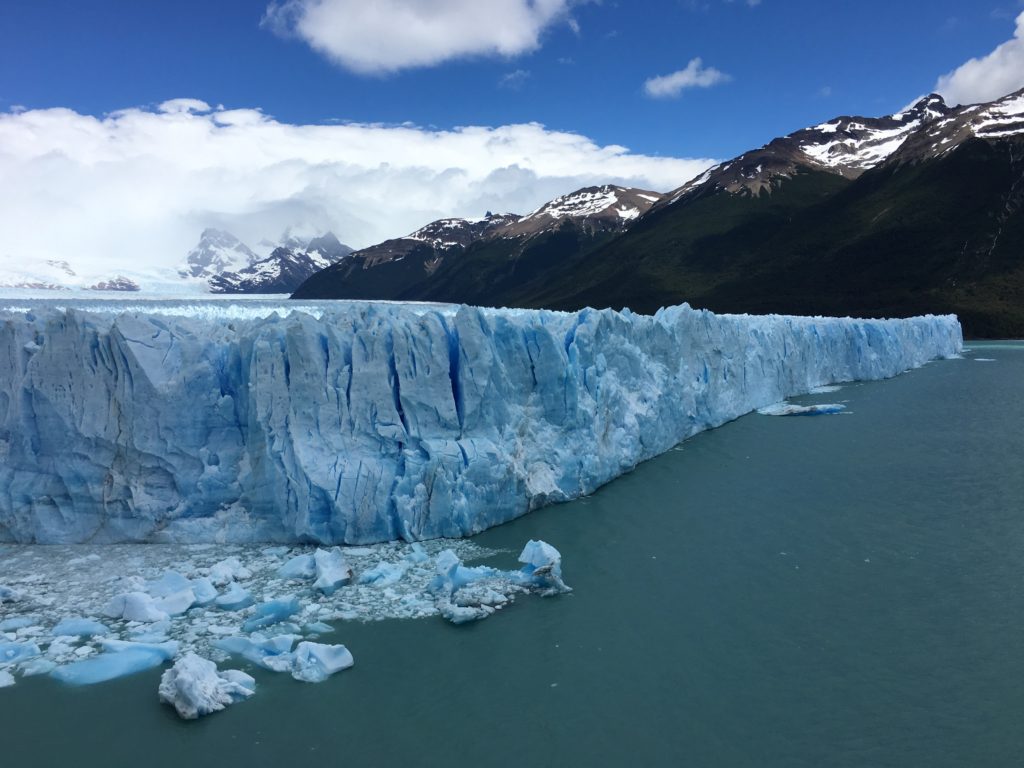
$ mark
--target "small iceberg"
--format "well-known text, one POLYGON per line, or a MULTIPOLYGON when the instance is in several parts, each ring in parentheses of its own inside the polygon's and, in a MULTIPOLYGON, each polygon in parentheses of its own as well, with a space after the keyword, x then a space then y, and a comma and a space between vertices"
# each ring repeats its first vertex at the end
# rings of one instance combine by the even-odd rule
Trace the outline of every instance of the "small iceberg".
POLYGON ((158 690, 158 697, 161 702, 173 706, 181 719, 195 719, 224 709, 228 706, 251 696, 255 693, 255 679, 239 670, 218 671, 216 663, 189 652, 163 673, 158 690))
POLYGON ((844 404, 832 403, 804 406, 781 402, 757 410, 758 414, 769 416, 812 416, 838 414, 847 409, 844 404))

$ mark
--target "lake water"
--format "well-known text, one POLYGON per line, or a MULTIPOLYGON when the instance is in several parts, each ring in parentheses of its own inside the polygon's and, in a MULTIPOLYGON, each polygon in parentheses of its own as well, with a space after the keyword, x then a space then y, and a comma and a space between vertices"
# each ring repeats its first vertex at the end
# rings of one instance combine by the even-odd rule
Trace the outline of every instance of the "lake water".
POLYGON ((963 360, 937 362, 888 382, 861 384, 795 402, 846 402, 846 414, 811 417, 748 416, 690 440, 585 499, 540 511, 475 538, 481 546, 517 551, 528 538, 542 538, 560 548, 571 596, 524 599, 477 625, 452 626, 439 619, 340 623, 328 642, 345 642, 357 666, 317 686, 257 669, 258 695, 213 717, 186 724, 155 700, 159 669, 93 688, 65 688, 50 679, 28 678, 0 692, 0 761, 5 766, 365 765, 584 766, 1014 766, 1024 762, 1024 343, 972 343, 963 360))

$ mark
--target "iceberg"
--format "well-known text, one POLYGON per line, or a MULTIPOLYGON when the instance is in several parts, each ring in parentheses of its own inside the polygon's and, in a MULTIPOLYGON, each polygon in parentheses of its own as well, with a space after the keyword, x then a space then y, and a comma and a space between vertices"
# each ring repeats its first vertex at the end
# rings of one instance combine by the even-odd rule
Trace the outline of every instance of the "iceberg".
POLYGON ((297 598, 293 597, 275 599, 260 604, 255 607, 253 617, 244 622, 242 628, 246 632, 253 632, 284 621, 300 611, 301 607, 297 598))
POLYGON ((352 571, 348 565, 340 548, 335 547, 330 550, 317 549, 313 555, 315 566, 316 580, 312 587, 330 596, 340 587, 351 583, 352 571))
POLYGON ((255 692, 255 679, 239 670, 218 671, 216 664, 193 653, 188 653, 176 661, 174 665, 163 673, 158 690, 158 700, 174 707, 180 717, 184 719, 193 719, 219 711, 236 702, 249 697, 255 692))
POLYGON ((158 666, 167 660, 163 653, 141 647, 105 653, 80 661, 57 667, 50 672, 51 677, 70 685, 89 685, 104 682, 158 666))
MULTIPOLYGON (((179 542, 355 544, 468 536, 550 503, 582 496, 696 433, 823 385, 890 377, 962 350, 961 328, 954 316, 883 320, 722 315, 678 305, 649 316, 607 310, 570 313, 446 306, 334 302, 292 310, 124 302, 106 310, 102 304, 54 300, 0 310, 0 541, 31 543, 179 542)), ((211 580, 232 576, 225 566, 211 580)))
POLYGON ((62 620, 52 629, 51 634, 54 636, 74 636, 89 637, 106 635, 110 632, 109 628, 100 622, 91 619, 77 618, 67 618, 62 620))
POLYGON ((254 601, 249 591, 237 583, 232 583, 226 592, 215 598, 214 602, 216 607, 222 610, 232 612, 244 609, 252 605, 254 601))
POLYGON ((291 675, 294 679, 306 682, 321 682, 337 672, 352 667, 354 663, 353 656, 344 645, 328 645, 307 641, 299 642, 293 654, 291 675))
POLYGON ((169 618, 169 613, 159 607, 157 602, 149 595, 143 592, 134 592, 117 595, 108 602, 102 611, 105 616, 115 619, 122 619, 145 623, 162 621, 169 618))

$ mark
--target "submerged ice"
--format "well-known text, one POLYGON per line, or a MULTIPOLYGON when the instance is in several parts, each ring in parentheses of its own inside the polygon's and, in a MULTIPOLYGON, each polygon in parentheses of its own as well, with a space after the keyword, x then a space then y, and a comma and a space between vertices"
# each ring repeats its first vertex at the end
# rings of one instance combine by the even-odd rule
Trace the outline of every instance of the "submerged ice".
MULTIPOLYGON (((954 316, 885 321, 715 315, 681 305, 649 317, 607 310, 573 313, 354 303, 259 317, 216 307, 203 310, 126 304, 113 313, 91 303, 88 311, 44 303, 32 308, 0 311, 0 542, 308 542, 329 545, 466 536, 550 503, 579 497, 699 431, 825 384, 890 377, 937 357, 956 355, 963 342, 954 316)), ((171 615, 203 583, 145 601, 127 591, 119 616, 149 620, 171 615)), ((240 577, 231 562, 205 575, 214 587, 240 577)), ((326 565, 318 578, 325 593, 345 580, 343 572, 326 565)), ((295 564, 297 576, 309 572, 310 562, 295 564)), ((375 579, 385 582, 397 575, 384 569, 375 579)), ((224 609, 245 604, 240 593, 224 609)), ((0 601, 16 595, 4 586, 0 601)))

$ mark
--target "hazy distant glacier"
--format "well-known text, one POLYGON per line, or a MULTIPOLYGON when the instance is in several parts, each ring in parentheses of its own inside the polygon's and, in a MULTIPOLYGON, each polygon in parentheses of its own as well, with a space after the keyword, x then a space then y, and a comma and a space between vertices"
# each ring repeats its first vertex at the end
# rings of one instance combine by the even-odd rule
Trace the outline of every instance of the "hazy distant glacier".
POLYGON ((890 377, 935 358, 957 355, 962 346, 960 326, 953 316, 881 321, 711 314, 682 305, 648 317, 606 310, 565 313, 422 305, 329 303, 316 306, 120 303, 116 308, 51 301, 0 310, 0 542, 177 541, 302 541, 349 544, 470 535, 544 504, 579 497, 695 433, 824 384, 890 377))

